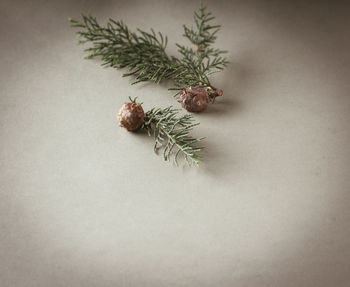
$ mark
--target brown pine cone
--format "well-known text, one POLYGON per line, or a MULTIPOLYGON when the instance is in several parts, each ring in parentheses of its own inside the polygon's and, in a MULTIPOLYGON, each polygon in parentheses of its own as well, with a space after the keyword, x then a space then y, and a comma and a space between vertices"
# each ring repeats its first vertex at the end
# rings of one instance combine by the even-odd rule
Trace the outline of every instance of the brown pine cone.
POLYGON ((223 91, 220 89, 214 89, 210 87, 206 88, 205 88, 201 86, 196 86, 198 87, 194 87, 184 88, 180 95, 178 102, 181 103, 182 107, 191 112, 200 112, 206 109, 210 101, 215 99, 216 97, 221 96, 223 95, 223 91))
POLYGON ((184 88, 180 95, 178 102, 181 103, 182 107, 191 112, 200 112, 206 109, 210 100, 209 95, 206 89, 200 86, 196 87, 194 87, 184 88))
POLYGON ((135 131, 139 129, 142 125, 144 120, 144 111, 141 105, 133 102, 129 102, 124 104, 119 111, 117 117, 118 120, 120 125, 129 131, 135 131))

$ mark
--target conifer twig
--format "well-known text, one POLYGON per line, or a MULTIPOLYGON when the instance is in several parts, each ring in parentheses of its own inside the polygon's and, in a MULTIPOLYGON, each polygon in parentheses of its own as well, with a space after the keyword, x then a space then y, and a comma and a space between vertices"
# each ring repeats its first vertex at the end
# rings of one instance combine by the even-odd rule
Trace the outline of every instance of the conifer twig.
POLYGON ((204 147, 196 145, 199 142, 205 138, 193 138, 190 134, 193 128, 200 123, 195 123, 192 115, 188 114, 179 116, 179 110, 175 109, 170 106, 170 107, 164 109, 154 108, 149 111, 145 114, 143 129, 147 131, 148 135, 153 137, 155 141, 154 150, 156 152, 161 148, 163 148, 163 156, 165 161, 170 161, 172 157, 176 165, 178 165, 178 156, 182 153, 189 166, 194 165, 199 165, 199 163, 202 158, 199 153, 204 147))
POLYGON ((190 28, 184 25, 184 35, 191 43, 194 47, 186 47, 177 43, 178 51, 181 57, 170 56, 165 52, 168 40, 161 32, 156 33, 153 29, 149 32, 138 29, 137 33, 133 32, 121 21, 116 21, 110 18, 105 26, 101 26, 97 21, 95 17, 82 15, 81 21, 70 19, 71 26, 81 29, 77 32, 80 38, 79 44, 90 42, 93 46, 84 50, 88 52, 87 58, 101 57, 104 66, 108 66, 119 69, 126 68, 130 71, 122 76, 134 76, 135 80, 133 84, 144 81, 153 81, 158 83, 166 79, 172 79, 174 82, 174 87, 170 90, 180 90, 186 87, 193 86, 202 86, 211 90, 217 90, 210 84, 209 77, 211 74, 222 70, 228 63, 227 59, 222 56, 226 51, 211 47, 217 37, 216 35, 220 28, 220 25, 212 25, 211 21, 215 18, 212 13, 208 12, 205 6, 201 5, 199 11, 194 13, 195 28, 190 28))

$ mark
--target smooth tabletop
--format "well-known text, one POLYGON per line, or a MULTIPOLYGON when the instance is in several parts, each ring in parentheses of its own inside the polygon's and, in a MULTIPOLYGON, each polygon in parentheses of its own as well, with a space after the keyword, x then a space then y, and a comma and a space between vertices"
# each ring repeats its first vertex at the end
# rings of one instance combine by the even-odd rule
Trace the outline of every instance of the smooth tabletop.
POLYGON ((123 71, 102 67, 99 59, 85 60, 84 46, 77 46, 76 30, 69 27, 68 18, 79 18, 81 13, 94 15, 103 24, 110 18, 123 20, 131 29, 160 30, 169 37, 168 53, 177 55, 175 43, 188 44, 182 36, 182 24, 192 25, 192 13, 199 7, 200 1, 91 1, 20 1, 0 0, 0 287, 13 287, 171 286, 260 287, 350 287, 350 128, 350 4, 338 1, 204 1, 222 26, 216 45, 228 51, 229 67, 212 77, 214 85, 224 90, 224 96, 202 113, 193 115, 200 123, 194 134, 205 137, 204 160, 198 168, 188 168, 183 162, 177 167, 154 154, 152 140, 143 134, 126 132, 116 123, 116 112, 129 97, 139 97, 146 110, 155 107, 179 106, 168 90, 169 83, 129 85, 133 79, 121 77, 123 71))

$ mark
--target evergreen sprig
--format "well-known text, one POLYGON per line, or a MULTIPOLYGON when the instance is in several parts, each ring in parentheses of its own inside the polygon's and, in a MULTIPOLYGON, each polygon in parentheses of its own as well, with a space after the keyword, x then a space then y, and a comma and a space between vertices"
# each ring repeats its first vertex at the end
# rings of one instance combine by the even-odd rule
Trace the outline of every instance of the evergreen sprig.
POLYGON ((121 21, 116 21, 110 18, 105 26, 101 26, 97 21, 95 17, 82 15, 82 21, 70 19, 71 25, 80 29, 77 33, 80 37, 80 44, 91 42, 93 46, 84 50, 89 53, 87 58, 101 57, 104 66, 110 66, 118 69, 123 68, 129 69, 128 73, 123 74, 123 76, 135 76, 136 80, 132 84, 144 81, 153 81, 158 83, 166 79, 173 79, 175 87, 171 90, 180 90, 185 87, 201 85, 209 88, 214 89, 209 80, 209 75, 223 69, 229 62, 221 55, 226 52, 212 47, 216 39, 216 35, 220 28, 220 25, 212 25, 211 22, 215 17, 211 13, 207 11, 205 6, 201 5, 199 11, 194 13, 194 21, 197 28, 189 28, 184 25, 184 35, 194 46, 194 48, 177 44, 178 50, 181 57, 169 56, 165 50, 168 42, 167 37, 160 32, 156 33, 152 28, 150 33, 139 29, 138 28, 137 33, 133 32, 121 21))
POLYGON ((179 52, 182 56, 181 62, 182 62, 183 73, 174 75, 175 84, 177 88, 182 88, 188 86, 202 85, 208 87, 213 88, 209 80, 208 76, 214 73, 222 70, 227 66, 228 62, 226 58, 221 56, 223 54, 228 52, 226 51, 211 47, 217 38, 216 34, 220 30, 221 26, 219 25, 212 25, 211 22, 215 18, 210 11, 209 13, 206 8, 202 3, 198 13, 195 11, 193 16, 196 27, 192 27, 190 28, 183 24, 184 32, 183 36, 187 38, 194 46, 194 48, 176 44, 179 52))
POLYGON ((109 19, 106 27, 100 26, 95 17, 82 15, 82 22, 70 19, 72 26, 83 29, 77 32, 81 39, 78 43, 83 44, 87 42, 92 42, 93 46, 84 50, 90 54, 85 58, 90 59, 96 57, 101 57, 104 66, 110 66, 118 69, 123 68, 128 68, 130 72, 122 75, 125 76, 136 76, 136 82, 147 81, 151 80, 159 83, 162 79, 170 77, 173 72, 174 60, 165 53, 165 49, 167 44, 167 38, 160 33, 156 34, 153 29, 150 33, 138 29, 139 34, 131 32, 127 26, 121 21, 116 21, 109 19))
POLYGON ((170 106, 170 107, 164 109, 158 108, 154 108, 145 113, 144 122, 142 128, 147 131, 148 135, 153 137, 155 141, 154 150, 156 152, 161 148, 163 148, 163 156, 165 161, 170 161, 172 157, 176 165, 178 165, 178 156, 182 153, 189 166, 194 165, 199 165, 201 158, 199 152, 204 148, 196 144, 205 138, 193 138, 190 134, 193 128, 199 124, 194 122, 193 116, 189 114, 183 115, 179 115, 179 110, 175 109, 170 106))

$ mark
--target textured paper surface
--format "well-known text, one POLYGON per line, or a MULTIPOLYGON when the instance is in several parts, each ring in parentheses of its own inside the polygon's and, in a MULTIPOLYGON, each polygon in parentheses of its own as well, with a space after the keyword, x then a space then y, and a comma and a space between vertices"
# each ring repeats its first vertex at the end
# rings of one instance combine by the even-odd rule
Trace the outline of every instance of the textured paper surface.
POLYGON ((175 167, 153 154, 152 140, 142 135, 131 134, 118 127, 114 115, 127 98, 138 96, 146 109, 156 106, 178 105, 165 85, 143 84, 130 86, 131 79, 122 78, 119 70, 101 68, 99 60, 84 60, 83 46, 76 46, 77 38, 67 22, 68 17, 78 18, 81 13, 90 13, 104 23, 110 17, 123 20, 132 28, 148 29, 153 27, 169 36, 169 53, 175 53, 175 42, 186 43, 182 36, 182 23, 192 24, 192 11, 199 7, 198 1, 15 1, 1 0, 0 5, 0 139, 0 283, 1 287, 136 286, 236 286, 263 287, 350 286, 350 210, 350 150, 349 146, 350 132, 350 74, 349 3, 311 1, 205 1, 223 27, 216 45, 229 51, 228 57, 232 64, 223 72, 215 76, 213 83, 224 90, 224 96, 204 113, 195 116, 201 123, 195 135, 206 136, 205 160, 199 168, 175 167))

